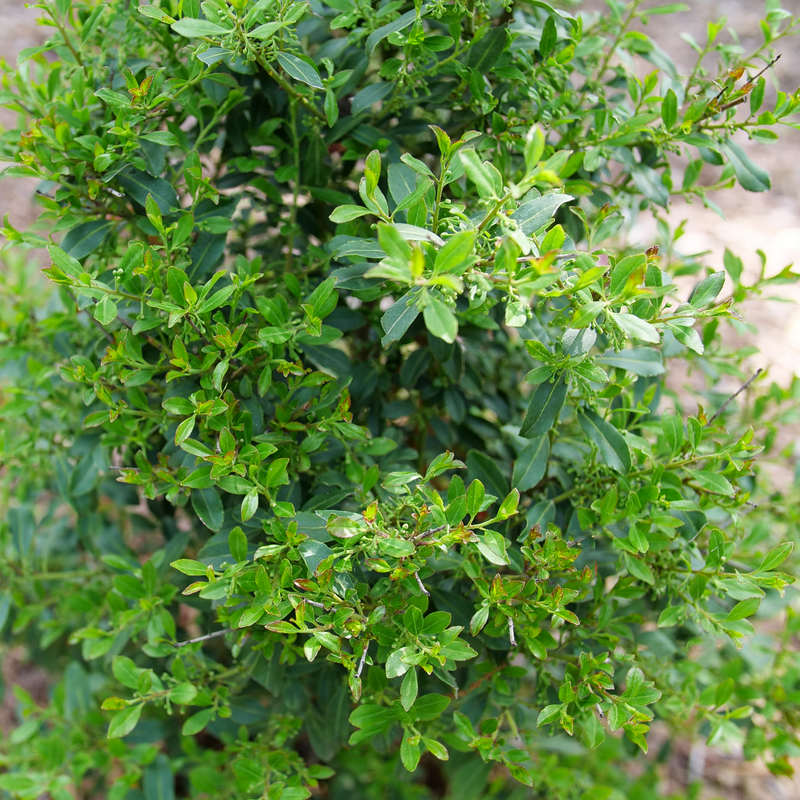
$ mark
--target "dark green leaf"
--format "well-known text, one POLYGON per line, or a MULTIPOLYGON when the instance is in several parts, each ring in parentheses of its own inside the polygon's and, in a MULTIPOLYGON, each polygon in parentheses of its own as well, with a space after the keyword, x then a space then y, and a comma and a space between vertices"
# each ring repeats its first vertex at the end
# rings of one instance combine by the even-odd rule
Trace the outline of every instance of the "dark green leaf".
POLYGON ((381 323, 385 332, 382 342, 384 348, 391 342, 400 340, 414 321, 419 315, 419 311, 416 306, 416 300, 419 293, 418 289, 413 289, 394 303, 385 313, 381 319, 381 323))
POLYGON ((480 73, 488 73, 494 67, 507 46, 508 40, 508 34, 505 26, 490 27, 486 34, 479 40, 472 44, 468 52, 466 61, 467 65, 480 73))
POLYGON ((62 248, 67 254, 76 259, 81 259, 93 252, 105 241, 114 226, 114 222, 107 220, 97 220, 84 223, 70 230, 64 238, 61 244, 62 248))
POLYGON ((140 206, 145 207, 148 195, 152 196, 162 214, 168 214, 171 208, 179 207, 179 201, 175 190, 170 183, 162 178, 154 177, 133 168, 128 168, 127 170, 118 174, 115 178, 128 195, 134 199, 140 206))
POLYGON ((580 424, 586 434, 597 447, 600 455, 601 463, 622 474, 628 474, 631 469, 631 456, 627 443, 617 428, 591 411, 587 411, 579 415, 580 424))
POLYGON ((568 391, 568 386, 563 372, 554 382, 540 384, 532 396, 519 435, 526 438, 535 438, 545 435, 553 426, 565 401, 568 391))
POLYGON ((212 530, 217 531, 222 527, 223 519, 223 509, 222 502, 219 495, 216 490, 212 488, 193 490, 191 496, 192 506, 199 517, 205 526, 212 530))
POLYGON ((356 115, 368 109, 373 105, 386 97, 392 92, 394 85, 390 82, 376 82, 366 87, 356 94, 352 101, 351 114, 356 115))
POLYGON ((531 440, 520 453, 514 466, 512 483, 520 492, 524 492, 536 486, 545 475, 550 451, 550 441, 548 435, 542 435, 531 440))
POLYGON ((159 754, 152 763, 145 767, 143 779, 143 792, 145 800, 174 800, 175 796, 174 787, 174 779, 168 758, 164 754, 159 754))
POLYGON ((410 26, 417 18, 417 10, 412 10, 403 14, 397 19, 392 22, 382 26, 373 31, 367 38, 365 47, 367 55, 371 56, 377 46, 380 42, 391 34, 399 32, 410 26))

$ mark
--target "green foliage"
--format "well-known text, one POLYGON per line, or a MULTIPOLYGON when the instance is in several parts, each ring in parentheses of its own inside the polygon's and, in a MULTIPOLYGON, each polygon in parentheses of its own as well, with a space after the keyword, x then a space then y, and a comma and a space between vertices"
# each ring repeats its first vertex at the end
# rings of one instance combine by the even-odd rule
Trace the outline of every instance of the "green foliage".
POLYGON ((0 796, 147 800, 181 797, 296 799, 309 798, 629 798, 658 795, 653 765, 629 781, 623 762, 644 749, 654 717, 679 736, 696 729, 712 744, 735 742, 784 773, 798 746, 793 706, 800 668, 790 644, 800 625, 786 597, 798 508, 772 492, 755 460, 793 417, 800 386, 752 388, 730 403, 723 379, 744 384, 746 351, 723 344, 720 328, 747 297, 798 277, 789 270, 745 284, 741 259, 726 252, 724 272, 711 273, 677 247, 680 236, 659 216, 659 247, 625 249, 619 235, 639 211, 659 215, 675 196, 712 205, 712 192, 736 184, 757 193, 771 185, 742 140, 771 141, 800 107, 800 94, 768 94, 762 68, 800 21, 769 0, 760 48, 748 55, 713 23, 687 77, 637 24, 684 7, 609 0, 605 16, 574 15, 543 3, 164 0, 144 7, 121 0, 44 0, 39 6, 53 35, 7 74, 0 100, 21 119, 0 141, 7 176, 37 176, 41 218, 32 231, 2 230, 10 244, 0 317, 4 390, 0 410, 3 503, 0 630, 53 672, 54 690, 46 707, 15 688, 20 724, 2 740, 0 796), (671 364, 685 362, 706 380, 698 409, 667 387, 671 364), (17 251, 47 246, 51 289, 44 289, 17 251), (776 620, 751 644, 757 618, 776 620))

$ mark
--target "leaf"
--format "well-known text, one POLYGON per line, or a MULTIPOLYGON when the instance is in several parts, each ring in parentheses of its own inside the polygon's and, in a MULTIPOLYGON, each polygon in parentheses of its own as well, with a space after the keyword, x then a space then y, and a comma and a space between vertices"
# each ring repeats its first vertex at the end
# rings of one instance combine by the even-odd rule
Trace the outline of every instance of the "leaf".
POLYGON ((549 436, 544 435, 534 438, 523 448, 515 462, 512 479, 512 484, 521 492, 532 489, 541 481, 545 474, 550 452, 550 443, 549 436))
POLYGON ((548 193, 523 204, 509 216, 516 221, 524 234, 529 235, 548 223, 554 216, 558 208, 565 203, 571 201, 575 198, 567 194, 557 193, 548 193))
POLYGON ((566 398, 568 390, 564 372, 553 382, 540 384, 532 396, 519 435, 525 438, 533 438, 543 436, 553 427, 566 398))
POLYGON ((720 145, 720 148, 733 166, 738 181, 745 190, 753 192, 765 192, 771 188, 771 182, 768 173, 750 160, 743 148, 737 143, 730 140, 720 145))
POLYGON ((438 718, 446 709, 450 703, 450 698, 444 695, 436 694, 426 694, 419 698, 415 705, 415 712, 417 721, 429 721, 438 718))
POLYGON ((450 237, 445 244, 437 253, 434 265, 434 274, 445 273, 453 273, 461 275, 466 267, 474 262, 473 253, 475 245, 475 231, 463 231, 450 237))
POLYGON ((139 703, 116 713, 109 723, 108 734, 108 738, 120 738, 129 734, 136 726, 141 716, 143 704, 139 703))
POLYGON ((241 517, 243 522, 249 520, 255 513, 258 509, 259 503, 258 491, 254 488, 248 492, 242 500, 241 509, 241 517))
POLYGON ((219 495, 216 490, 212 488, 193 490, 191 496, 192 506, 203 524, 211 530, 218 531, 222 526, 224 514, 223 509, 222 502, 219 495))
POLYGON ((94 318, 103 325, 106 326, 116 319, 117 313, 117 306, 111 299, 109 295, 105 295, 97 304, 94 309, 94 318))
POLYGON ((378 28, 369 35, 366 41, 365 49, 367 56, 371 57, 378 44, 385 38, 394 33, 400 32, 417 20, 417 10, 412 10, 403 14, 397 19, 390 23, 378 28))
POLYGON ((485 488, 480 480, 476 479, 471 482, 466 496, 467 510, 472 519, 482 510, 485 494, 485 488))
POLYGON ((473 616, 470 622, 470 632, 473 636, 477 636, 485 625, 488 620, 490 610, 490 606, 481 606, 473 616))
POLYGON ((660 344, 660 336, 657 328, 648 322, 639 318, 633 314, 615 314, 611 312, 606 312, 613 320, 625 333, 634 338, 656 344, 660 344))
POLYGON ((148 194, 152 196, 162 214, 168 214, 171 208, 180 206, 177 194, 171 184, 162 178, 156 178, 133 168, 129 168, 125 171, 120 173, 116 177, 117 182, 122 186, 126 193, 136 201, 143 208, 146 204, 148 194))
POLYGON ((724 255, 724 265, 725 269, 738 287, 744 268, 742 259, 726 248, 724 255))
POLYGON ((394 84, 390 82, 376 82, 359 91, 353 98, 351 108, 351 112, 354 116, 368 109, 373 105, 388 96, 394 88, 394 84))
POLYGON ((657 624, 658 627, 671 627, 680 624, 684 616, 685 608, 683 605, 675 605, 671 606, 668 606, 660 613, 657 624))
POLYGON ((760 572, 772 571, 784 561, 792 553, 794 545, 793 542, 784 542, 773 548, 765 557, 758 570, 760 572))
POLYGON ((72 258, 81 259, 93 252, 104 242, 115 225, 114 221, 106 220, 97 220, 84 223, 68 231, 61 244, 62 249, 72 258))
POLYGON ((401 704, 404 710, 407 711, 412 707, 417 697, 418 691, 418 683, 417 679, 416 668, 412 667, 406 674, 402 683, 400 692, 401 704))
POLYGON ((480 479, 489 490, 497 496, 504 497, 509 493, 508 481, 499 467, 496 460, 486 453, 478 450, 469 450, 467 457, 468 472, 470 476, 480 479))
POLYGON ((416 299, 420 290, 413 289, 398 300, 387 310, 381 319, 381 323, 386 335, 381 340, 384 347, 393 341, 399 341, 419 315, 419 311, 416 306, 416 299))
POLYGON ((668 189, 664 184, 660 173, 648 166, 637 162, 630 169, 630 173, 637 188, 644 196, 660 206, 666 207, 669 201, 670 194, 668 189))
POLYGON ((159 754, 144 770, 142 786, 144 800, 175 800, 174 779, 169 760, 165 755, 159 754))
POLYGON ((164 146, 177 146, 179 143, 177 137, 172 133, 168 131, 152 131, 141 136, 140 138, 153 143, 164 146))
POLYGON ((647 263, 646 255, 642 254, 626 256, 616 264, 611 273, 608 292, 611 297, 622 294, 630 278, 638 272, 643 273, 647 263))
POLYGON ((650 585, 654 585, 654 576, 651 568, 646 562, 625 552, 625 560, 627 568, 631 575, 650 585))
POLYGON ((638 375, 646 377, 654 377, 665 372, 661 352, 655 349, 649 348, 633 348, 621 351, 617 353, 610 350, 596 359, 597 363, 620 368, 638 375))
POLYGON ((496 190, 491 176, 486 165, 480 159, 477 153, 473 147, 469 147, 459 151, 459 157, 466 174, 475 185, 481 198, 496 196, 496 190))
POLYGON ((191 576, 205 576, 207 571, 207 566, 201 562, 190 559, 178 559, 169 565, 183 574, 191 576))
POLYGON ((0 633, 2 633, 9 616, 11 608, 11 595, 9 591, 0 592, 0 633))
POLYGON ((491 71, 503 53, 508 43, 508 33, 505 26, 497 26, 489 28, 486 34, 476 42, 473 42, 468 52, 466 62, 469 67, 481 73, 487 73, 491 71))
POLYGON ((48 245, 47 249, 53 263, 60 270, 67 275, 77 278, 83 273, 82 265, 73 257, 69 255, 60 248, 54 245, 48 245))
POLYGON ((604 420, 592 411, 587 411, 579 415, 580 424, 586 434, 597 447, 603 464, 624 475, 629 473, 631 469, 631 456, 627 443, 616 427, 604 420))
POLYGON ((190 437, 192 432, 193 432, 197 416, 193 415, 182 421, 178 426, 177 426, 174 439, 176 446, 179 446, 190 437))
POLYGON ((112 671, 117 680, 124 686, 131 689, 137 689, 139 677, 143 670, 135 666, 134 662, 130 658, 118 655, 113 657, 112 664, 112 671))
POLYGON ((761 598, 748 598, 739 602, 734 606, 726 617, 726 621, 731 622, 742 620, 755 614, 760 605, 761 598))
POLYGON ((697 482, 702 488, 711 493, 718 494, 730 497, 735 497, 735 492, 734 487, 726 478, 719 474, 708 470, 699 470, 693 469, 689 472, 689 476, 697 482))
POLYGON ((423 613, 415 606, 409 606, 403 616, 403 625, 408 632, 414 637, 419 636, 422 630, 423 624, 423 613))
POLYGON ((348 222, 354 219, 373 213, 362 206, 350 205, 345 205, 337 208, 332 212, 329 218, 332 222, 339 224, 348 222))
POLYGON ((277 21, 261 24, 248 32, 247 36, 263 40, 267 40, 272 38, 276 32, 284 26, 284 23, 277 21))
POLYGON ((228 546, 231 554, 237 563, 242 562, 247 560, 248 548, 248 543, 247 538, 241 528, 237 526, 232 529, 228 536, 228 546))
POLYGON ((678 109, 677 96, 671 87, 667 92, 662 102, 662 108, 661 112, 662 120, 668 131, 676 125, 678 114, 678 109))
POLYGON ((542 709, 539 714, 537 720, 537 727, 540 727, 553 721, 559 718, 565 707, 561 704, 551 704, 542 709))
POLYGON ((693 292, 689 301, 693 307, 700 309, 708 305, 713 302, 722 290, 725 282, 726 274, 724 270, 714 273, 706 278, 697 285, 693 292))
POLYGON ((199 38, 209 36, 221 36, 232 32, 227 29, 206 20, 195 19, 189 17, 186 17, 173 23, 170 27, 178 34, 188 38, 199 38))
POLYGON ((203 730, 206 726, 215 717, 215 712, 213 708, 209 708, 198 712, 188 718, 183 724, 181 731, 182 735, 189 736, 196 734, 203 730))
POLYGON ((411 732, 407 730, 406 731, 400 747, 400 755, 402 764, 408 772, 414 772, 418 766, 421 754, 419 743, 411 743, 411 732))
POLYGON ((226 234, 214 234, 204 231, 200 233, 190 251, 191 267, 186 271, 187 279, 191 282, 202 280, 220 261, 225 250, 226 234))
POLYGON ((492 564, 499 566, 504 566, 510 564, 504 545, 501 546, 495 539, 488 535, 492 532, 487 532, 483 538, 479 537, 477 542, 475 542, 476 546, 481 554, 492 564))
POLYGON ((423 315, 426 327, 431 334, 450 344, 454 343, 458 330, 458 323, 454 312, 442 301, 428 294, 423 311, 423 315))
POLYGON ((285 72, 293 78, 317 89, 323 89, 324 87, 318 71, 316 67, 300 58, 289 53, 282 52, 278 52, 276 56, 278 61, 285 72))

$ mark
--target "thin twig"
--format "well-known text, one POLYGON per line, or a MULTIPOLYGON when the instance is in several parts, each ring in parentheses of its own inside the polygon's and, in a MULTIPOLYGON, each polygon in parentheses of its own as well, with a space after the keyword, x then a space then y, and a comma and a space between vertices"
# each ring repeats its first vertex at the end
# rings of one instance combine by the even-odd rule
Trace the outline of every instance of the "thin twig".
POLYGON ((186 320, 197 334, 200 339, 206 344, 204 345, 210 346, 211 342, 203 335, 194 322, 188 315, 185 318, 186 320))
POLYGON ((730 403, 750 386, 762 373, 763 369, 759 368, 754 375, 733 394, 728 398, 713 416, 709 419, 704 427, 709 427, 725 410, 730 403))
POLYGON ((360 677, 364 666, 368 650, 369 643, 367 642, 364 646, 359 663, 359 665, 356 673, 356 677, 360 677))
POLYGON ((177 648, 219 637, 231 632, 233 632, 229 629, 224 629, 199 637, 181 642, 174 643, 173 646, 177 648))
POLYGON ((515 635, 515 629, 513 620, 510 616, 508 619, 508 627, 510 643, 512 647, 516 647, 517 643, 515 635))
POLYGON ((414 576, 418 585, 421 590, 426 596, 430 596, 430 592, 427 590, 419 576, 415 571, 414 576))
POLYGON ((449 525, 445 524, 425 531, 412 537, 412 541, 416 543, 426 538, 447 528, 449 525))

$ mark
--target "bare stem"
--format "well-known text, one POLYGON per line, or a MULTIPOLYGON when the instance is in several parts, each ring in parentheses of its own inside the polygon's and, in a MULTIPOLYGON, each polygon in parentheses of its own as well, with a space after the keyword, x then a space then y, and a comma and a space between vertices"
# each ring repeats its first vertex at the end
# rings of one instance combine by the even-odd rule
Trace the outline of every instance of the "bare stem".
POLYGON ((174 643, 175 648, 180 648, 192 644, 208 640, 219 637, 231 632, 231 629, 224 629, 199 637, 181 642, 174 643))
POLYGON ((732 401, 743 392, 760 376, 763 371, 762 369, 758 369, 754 375, 733 394, 729 397, 712 417, 708 421, 705 426, 707 428, 721 415, 732 401))
POLYGON ((368 651, 369 644, 367 641, 364 646, 360 659, 358 668, 355 676, 360 678, 365 662, 368 651))

